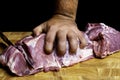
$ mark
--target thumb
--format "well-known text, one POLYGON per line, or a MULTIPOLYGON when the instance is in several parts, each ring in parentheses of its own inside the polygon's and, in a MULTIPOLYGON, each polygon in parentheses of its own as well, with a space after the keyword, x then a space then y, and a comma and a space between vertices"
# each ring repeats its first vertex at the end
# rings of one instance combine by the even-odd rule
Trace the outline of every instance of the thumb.
POLYGON ((43 23, 33 29, 33 35, 36 36, 40 34, 44 31, 45 23, 43 23))

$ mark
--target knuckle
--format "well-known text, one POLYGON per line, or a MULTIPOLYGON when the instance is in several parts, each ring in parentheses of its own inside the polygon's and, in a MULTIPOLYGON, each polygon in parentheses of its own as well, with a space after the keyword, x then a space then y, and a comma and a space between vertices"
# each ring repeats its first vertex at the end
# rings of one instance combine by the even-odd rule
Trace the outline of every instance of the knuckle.
POLYGON ((50 33, 49 33, 47 34, 45 39, 47 43, 53 43, 54 37, 55 36, 50 33))
POLYGON ((52 41, 52 40, 51 36, 46 36, 46 43, 51 43, 52 41))
POLYGON ((72 40, 70 44, 70 52, 72 52, 72 53, 76 52, 78 46, 78 42, 76 40, 72 40))
POLYGON ((81 38, 80 41, 80 48, 84 48, 87 44, 87 40, 86 42, 85 38, 81 38))
POLYGON ((52 45, 48 44, 46 44, 45 47, 45 51, 48 55, 49 54, 52 52, 52 45))
POLYGON ((64 42, 60 43, 59 41, 58 48, 58 54, 60 55, 64 55, 66 51, 66 43, 64 42))
POLYGON ((64 32, 61 30, 60 29, 57 33, 57 37, 61 39, 63 36, 64 32))
POLYGON ((65 51, 66 45, 66 43, 64 42, 59 42, 58 46, 60 51, 65 51))
POLYGON ((71 54, 75 53, 77 49, 78 45, 78 40, 77 36, 73 33, 71 34, 70 34, 68 39, 69 39, 70 50, 69 50, 71 54))

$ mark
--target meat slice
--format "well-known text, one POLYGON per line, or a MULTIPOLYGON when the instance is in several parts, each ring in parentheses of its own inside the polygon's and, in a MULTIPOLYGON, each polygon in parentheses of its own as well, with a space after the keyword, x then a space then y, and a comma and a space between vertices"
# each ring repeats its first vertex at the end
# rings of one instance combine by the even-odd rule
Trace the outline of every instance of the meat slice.
MULTIPOLYGON (((76 54, 72 55, 69 54, 69 50, 67 49, 69 49, 68 42, 66 42, 67 50, 66 49, 66 54, 62 57, 57 56, 56 52, 57 54, 56 47, 50 55, 46 55, 45 51, 44 53, 44 47, 43 49, 44 44, 45 34, 42 34, 38 36, 33 38, 34 37, 30 36, 24 38, 19 41, 13 46, 9 46, 3 53, 0 57, 0 63, 1 63, 5 66, 9 67, 10 71, 15 74, 19 76, 23 76, 37 73, 38 72, 43 71, 47 72, 48 71, 57 71, 61 69, 59 68, 66 67, 67 67, 83 61, 93 58, 93 52, 91 48, 86 46, 86 48, 82 49, 79 48, 79 44, 76 52, 76 54)), ((87 39, 87 36, 86 37, 87 39)), ((89 43, 89 40, 88 41, 89 43)))
POLYGON ((120 39, 120 32, 111 27, 106 25, 103 23, 89 23, 87 26, 86 35, 87 33, 88 37, 92 42, 93 46, 93 50, 96 56, 97 57, 102 58, 106 57, 106 56, 114 53, 115 52, 120 51, 120 41, 119 43, 120 39))
POLYGON ((39 70, 33 71, 33 69, 30 69, 29 65, 28 67, 28 64, 25 59, 23 54, 17 49, 13 46, 10 46, 5 50, 4 55, 3 53, 0 57, 0 61, 2 64, 3 65, 8 67, 12 73, 14 73, 19 76, 26 75, 32 73, 34 73, 39 70))

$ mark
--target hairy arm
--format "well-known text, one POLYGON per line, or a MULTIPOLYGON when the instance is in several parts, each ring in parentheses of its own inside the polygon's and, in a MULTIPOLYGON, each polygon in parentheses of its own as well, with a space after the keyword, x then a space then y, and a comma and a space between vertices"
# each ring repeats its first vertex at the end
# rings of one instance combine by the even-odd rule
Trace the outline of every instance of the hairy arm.
POLYGON ((58 14, 60 14, 68 17, 73 19, 74 20, 75 20, 77 11, 78 1, 79 0, 57 0, 56 3, 56 9, 55 13, 58 14))

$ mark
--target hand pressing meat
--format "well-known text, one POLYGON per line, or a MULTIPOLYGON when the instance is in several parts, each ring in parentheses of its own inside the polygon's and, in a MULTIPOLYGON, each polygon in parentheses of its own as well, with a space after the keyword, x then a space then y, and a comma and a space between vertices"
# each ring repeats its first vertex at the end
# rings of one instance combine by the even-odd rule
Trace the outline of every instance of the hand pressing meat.
MULTIPOLYGON (((0 57, 0 62, 3 66, 7 66, 11 72, 19 76, 23 76, 27 75, 34 74, 41 71, 47 72, 48 71, 57 71, 61 69, 59 68, 71 66, 80 62, 93 58, 93 51, 92 51, 89 39, 88 40, 87 35, 83 35, 85 36, 88 43, 89 43, 84 49, 80 49, 79 45, 77 45, 77 49, 74 55, 69 53, 69 48, 68 41, 66 41, 66 48, 65 55, 63 56, 57 56, 57 49, 55 44, 53 50, 48 56, 44 51, 44 47, 43 49, 45 37, 47 35, 43 34, 42 34, 35 37, 29 36, 24 38, 17 42, 14 46, 12 45, 7 48, 0 57)), ((79 41, 78 42, 79 44, 79 41)))
POLYGON ((44 48, 45 48, 46 53, 49 54, 52 52, 54 46, 53 46, 56 40, 57 40, 57 55, 62 56, 65 54, 66 50, 67 49, 65 45, 66 45, 66 41, 68 41, 68 45, 70 46, 69 50, 71 54, 75 53, 77 49, 77 45, 78 43, 77 39, 79 39, 81 41, 80 45, 82 49, 86 44, 86 42, 84 36, 82 32, 78 30, 75 20, 76 20, 76 14, 77 10, 78 0, 56 0, 56 8, 55 13, 52 18, 36 27, 33 31, 35 35, 38 35, 44 32, 45 34, 46 32, 45 44, 44 48))
MULTIPOLYGON (((65 55, 61 56, 59 56, 57 55, 57 51, 56 44, 54 44, 53 51, 49 54, 47 55, 44 50, 44 43, 46 35, 47 34, 41 34, 35 37, 31 36, 26 37, 18 41, 15 45, 11 45, 3 51, 3 52, 0 56, 0 62, 3 66, 7 66, 11 72, 19 76, 23 76, 27 75, 34 74, 41 71, 47 72, 48 71, 56 71, 60 70, 60 68, 64 67, 68 67, 72 65, 76 64, 83 61, 91 59, 96 57, 103 58, 104 58, 111 54, 115 52, 120 51, 120 42, 119 44, 120 38, 120 32, 102 23, 89 23, 85 32, 84 31, 84 36, 87 43, 87 45, 82 50, 79 45, 78 43, 77 48, 75 54, 70 54, 69 52, 69 48, 68 41, 66 41, 66 48, 65 55)), ((79 39, 78 42, 79 43, 80 43, 79 39)))

